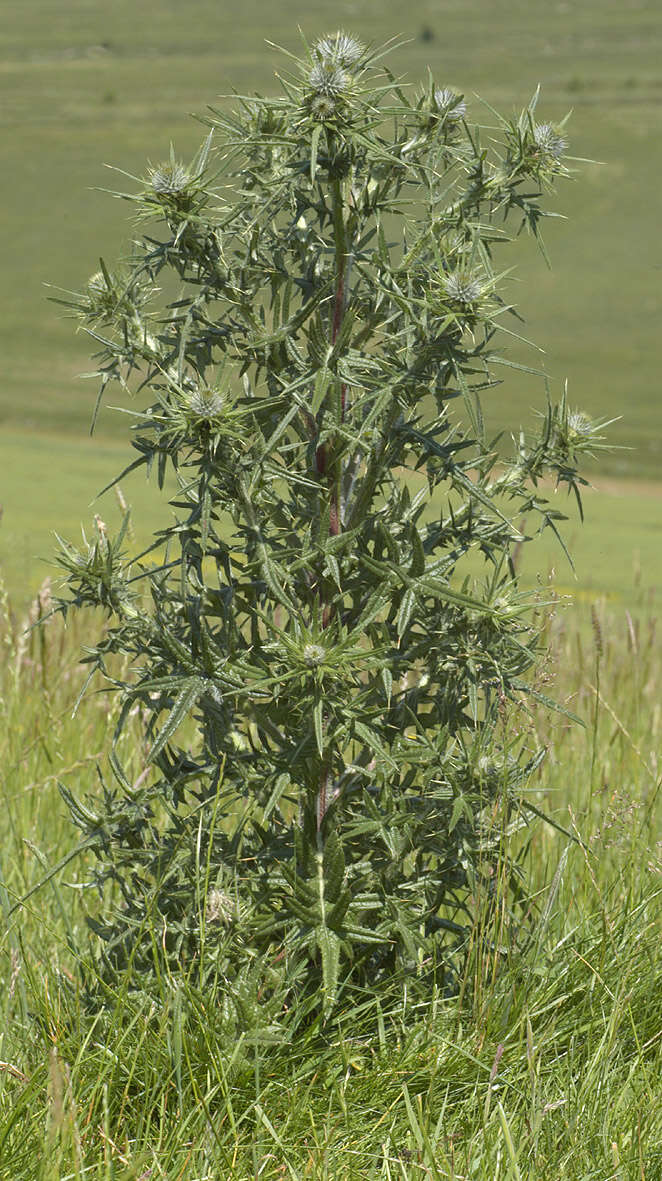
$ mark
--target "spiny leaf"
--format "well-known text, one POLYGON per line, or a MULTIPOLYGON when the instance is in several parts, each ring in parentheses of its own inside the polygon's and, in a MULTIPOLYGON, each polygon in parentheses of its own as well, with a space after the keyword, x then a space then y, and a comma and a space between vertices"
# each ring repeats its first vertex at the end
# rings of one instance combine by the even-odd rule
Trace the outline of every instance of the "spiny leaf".
POLYGON ((387 708, 390 708, 392 693, 393 678, 390 670, 387 666, 383 666, 380 674, 385 691, 387 700, 387 708))
POLYGON ((313 710, 313 722, 316 744, 319 755, 323 758, 324 750, 324 734, 323 711, 323 702, 320 698, 315 704, 313 710))
POLYGON ((311 138, 310 163, 310 177, 312 182, 315 181, 317 170, 317 158, 319 141, 322 130, 322 124, 317 124, 314 129, 311 138))
POLYGON ((327 899, 332 903, 337 901, 345 877, 345 860, 341 844, 336 830, 331 830, 324 843, 323 862, 324 886, 327 899))
POLYGON ((356 734, 373 752, 381 757, 393 770, 397 770, 397 764, 384 746, 376 732, 371 728, 357 719, 354 723, 354 727, 356 734))
POLYGON ((397 620, 397 632, 399 637, 402 637, 408 626, 416 604, 416 597, 413 590, 409 587, 405 592, 402 598, 397 620))
POLYGON ((412 554, 412 560, 410 570, 411 577, 417 577, 424 574, 426 563, 425 555, 421 538, 417 528, 413 526, 411 532, 412 554))
POLYGON ((321 953, 322 969, 323 1005, 325 1016, 329 1015, 335 1004, 338 988, 341 944, 338 936, 326 926, 319 926, 316 931, 316 940, 321 953))
POLYGON ((192 677, 184 682, 170 713, 158 736, 148 754, 147 758, 148 762, 153 762, 161 752, 175 731, 196 704, 204 689, 204 683, 202 679, 197 677, 192 677))
POLYGON ((277 777, 273 790, 265 807, 263 817, 265 823, 270 817, 280 802, 282 796, 291 783, 290 778, 287 774, 282 774, 277 777))

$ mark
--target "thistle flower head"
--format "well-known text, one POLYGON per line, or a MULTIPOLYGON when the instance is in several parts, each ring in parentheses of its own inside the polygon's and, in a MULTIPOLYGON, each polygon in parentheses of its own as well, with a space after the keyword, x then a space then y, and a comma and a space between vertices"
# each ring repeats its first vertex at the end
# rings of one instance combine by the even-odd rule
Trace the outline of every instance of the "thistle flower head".
POLYGON ((313 97, 310 104, 310 110, 314 119, 319 122, 324 122, 332 117, 335 113, 337 109, 337 105, 330 97, 323 94, 320 94, 313 97))
POLYGON ((87 285, 87 291, 90 297, 97 297, 105 295, 109 290, 105 275, 102 271, 96 271, 89 279, 87 285))
POLYGON ((345 70, 332 61, 319 61, 311 68, 308 81, 311 87, 317 94, 326 96, 334 100, 340 100, 348 90, 349 79, 345 70))
POLYGON ((303 659, 307 666, 311 668, 318 667, 324 660, 326 654, 323 646, 313 643, 305 644, 303 651, 303 659))
POLYGON ((191 179, 189 171, 182 163, 175 161, 169 161, 149 169, 149 180, 154 193, 160 196, 175 196, 183 192, 189 184, 191 179))
POLYGON ((590 446, 596 439, 597 433, 602 424, 593 420, 583 412, 577 409, 572 410, 562 407, 557 409, 552 437, 552 443, 563 451, 577 449, 585 449, 586 444, 590 446))
POLYGON ((117 305, 117 299, 112 280, 108 281, 103 271, 97 271, 89 279, 84 290, 84 313, 94 319, 102 318, 104 319, 111 318, 117 305))
POLYGON ((224 409, 224 400, 217 390, 207 388, 195 390, 189 394, 187 400, 188 408, 194 417, 208 422, 220 416, 224 409))
POLYGON ((342 31, 338 31, 334 34, 324 36, 317 41, 314 46, 314 51, 321 62, 325 64, 332 64, 349 70, 358 62, 365 52, 364 47, 360 42, 342 31))
POLYGON ((460 121, 466 114, 467 109, 466 104, 454 91, 449 88, 437 88, 434 92, 434 100, 439 112, 445 119, 453 121, 460 121))
POLYGON ((473 275, 459 271, 455 271, 446 276, 443 281, 443 286, 446 293, 451 299, 463 304, 471 304, 476 302, 481 296, 483 289, 480 279, 473 275))
POLYGON ((590 436, 594 430, 594 425, 588 416, 580 411, 576 410, 569 413, 567 419, 568 433, 571 438, 585 438, 590 436))
POLYGON ((323 122, 337 113, 339 108, 347 96, 350 85, 350 79, 346 71, 330 59, 318 61, 311 69, 308 76, 308 81, 312 92, 309 97, 309 109, 314 119, 323 122))
POLYGON ((559 160, 567 148, 568 144, 567 140, 559 130, 549 123, 535 124, 533 132, 535 143, 540 150, 555 160, 559 160))
POLYGON ((138 284, 128 287, 126 277, 121 273, 111 273, 100 270, 93 274, 87 282, 80 307, 81 314, 94 320, 112 321, 116 316, 129 316, 146 301, 148 290, 138 284))

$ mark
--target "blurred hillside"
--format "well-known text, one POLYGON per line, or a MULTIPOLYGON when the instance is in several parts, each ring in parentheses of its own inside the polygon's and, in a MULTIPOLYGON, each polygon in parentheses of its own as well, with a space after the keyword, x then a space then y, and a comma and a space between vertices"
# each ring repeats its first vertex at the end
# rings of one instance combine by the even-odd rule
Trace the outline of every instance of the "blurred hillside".
MULTIPOLYGON (((531 240, 518 243, 507 262, 517 264, 510 295, 527 321, 523 333, 546 352, 509 343, 511 357, 546 369, 555 393, 568 378, 571 402, 594 415, 623 418, 610 431, 610 439, 625 447, 602 461, 602 472, 613 476, 658 478, 661 459, 657 334, 661 307, 662 251, 657 222, 662 161, 662 13, 656 0, 584 0, 582 4, 539 0, 414 0, 405 7, 394 2, 312 3, 305 12, 291 0, 226 6, 211 1, 117 0, 111 7, 100 0, 6 1, 0 40, 0 164, 4 181, 3 279, 0 320, 3 362, 0 386, 0 461, 4 470, 2 548, 20 540, 28 570, 50 529, 86 515, 85 503, 127 457, 127 418, 104 410, 93 442, 87 435, 96 388, 76 376, 90 368, 91 343, 47 299, 46 283, 80 289, 102 256, 114 261, 130 238, 129 207, 93 189, 123 187, 124 179, 103 167, 108 162, 137 175, 167 154, 171 140, 184 159, 195 151, 205 131, 187 112, 202 112, 223 93, 277 90, 274 74, 288 62, 265 38, 298 52, 298 23, 311 39, 342 24, 361 38, 378 43, 395 36, 409 39, 391 58, 391 66, 414 86, 424 80, 429 67, 439 83, 465 92, 471 120, 492 122, 477 93, 506 114, 526 102, 541 83, 540 120, 556 120, 574 108, 569 128, 572 154, 606 163, 577 165, 577 181, 562 184, 552 206, 569 219, 548 221, 544 235, 553 266, 550 272, 531 240), (26 534, 26 514, 35 531, 26 534), (75 483, 77 500, 67 499, 75 483)), ((540 379, 506 372, 505 384, 486 401, 486 416, 495 430, 515 427, 545 400, 540 379)), ((134 497, 148 518, 151 511, 141 484, 134 497)))

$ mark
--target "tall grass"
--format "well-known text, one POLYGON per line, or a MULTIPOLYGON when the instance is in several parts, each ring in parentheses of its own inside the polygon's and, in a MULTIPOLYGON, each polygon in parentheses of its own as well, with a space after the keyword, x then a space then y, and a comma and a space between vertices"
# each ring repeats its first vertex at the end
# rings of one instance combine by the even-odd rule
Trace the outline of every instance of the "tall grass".
MULTIPOLYGON (((662 1174, 662 855, 660 738, 662 687, 655 617, 611 612, 600 602, 553 620, 543 688, 584 717, 585 731, 541 710, 532 720, 550 755, 530 787, 530 804, 552 813, 557 828, 539 823, 521 834, 521 858, 532 888, 530 919, 518 930, 504 912, 490 931, 476 925, 460 999, 435 995, 413 1007, 402 984, 389 1012, 379 1010, 369 995, 325 1033, 316 1027, 290 1045, 223 1041, 221 1002, 184 981, 163 979, 160 997, 142 995, 135 980, 111 994, 101 1012, 86 1010, 78 948, 84 945, 81 898, 90 867, 84 854, 68 863, 11 915, 11 907, 71 852, 77 842, 56 788, 59 779, 79 795, 91 789, 115 722, 112 698, 90 695, 71 716, 85 674, 76 660, 84 637, 53 621, 44 630, 24 632, 49 607, 45 585, 26 619, 13 619, 5 601, 0 690, 1 729, 0 900, 4 917, 0 942, 0 1178, 79 1179, 354 1178, 470 1178, 482 1181, 630 1181, 658 1181, 662 1174)), ((131 740, 140 766, 139 719, 131 740)))

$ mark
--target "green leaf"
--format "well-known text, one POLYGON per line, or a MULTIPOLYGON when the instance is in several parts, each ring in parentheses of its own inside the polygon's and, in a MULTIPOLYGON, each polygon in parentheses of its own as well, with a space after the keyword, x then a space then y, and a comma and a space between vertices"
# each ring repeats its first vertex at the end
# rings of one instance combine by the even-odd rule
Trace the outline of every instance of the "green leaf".
POLYGON ((471 680, 468 685, 468 695, 470 708, 472 719, 476 722, 478 718, 478 689, 475 681, 471 680))
POLYGON ((327 926, 337 931, 341 925, 352 902, 352 892, 347 886, 340 891, 340 893, 338 897, 327 914, 327 926))
POLYGON ((330 387, 335 379, 334 374, 328 368, 324 367, 319 372, 316 378, 311 403, 311 413, 315 416, 323 403, 330 387))
POLYGON ((455 797, 448 827, 449 834, 454 831, 461 819, 464 819, 471 823, 472 815, 470 807, 463 793, 461 793, 455 797))
POLYGON ((264 580, 276 601, 293 613, 295 613, 295 608, 290 598, 285 591, 279 576, 280 572, 279 568, 270 558, 266 545, 262 541, 258 548, 261 560, 261 570, 264 580))
POLYGON ((313 722, 316 744, 319 755, 323 758, 324 750, 324 736, 323 713, 323 702, 320 698, 315 704, 313 711, 313 722))
POLYGON ((327 1017, 335 1004, 338 989, 340 958, 340 941, 337 935, 325 926, 319 926, 316 931, 316 940, 321 954, 322 966, 322 975, 324 998, 323 1003, 324 1013, 327 1017))
POLYGON ((415 586, 431 596, 478 612, 484 615, 491 615, 495 613, 495 609, 487 603, 470 595, 452 589, 446 584, 436 579, 425 577, 417 580, 415 586))
POLYGON ((422 1105, 419 1097, 421 1120, 416 1116, 406 1083, 403 1083, 403 1095, 410 1128, 414 1137, 420 1156, 421 1166, 429 1175, 433 1181, 442 1181, 442 1177, 449 1174, 442 1174, 437 1166, 438 1152, 437 1146, 431 1143, 428 1133, 422 1121, 422 1105))
POLYGON ((354 924, 344 924, 343 929, 343 937, 349 938, 353 942, 361 942, 369 944, 382 946, 386 943, 393 942, 390 938, 373 929, 354 924))
POLYGON ((538 690, 528 683, 515 679, 511 683, 512 688, 523 692, 550 709, 566 717, 586 729, 586 723, 581 717, 538 690))
POLYGON ((299 405, 295 402, 290 408, 280 421, 273 433, 266 442, 262 457, 264 461, 275 449, 276 445, 284 434, 292 421, 300 411, 299 405))
POLYGON ((328 835, 324 844, 323 859, 324 888, 327 899, 332 903, 337 901, 343 884, 345 873, 345 860, 342 848, 337 832, 333 829, 328 835))
POLYGON ((518 1154, 515 1148, 511 1132, 505 1112, 500 1101, 497 1101, 497 1108, 503 1134, 512 1168, 513 1181, 521 1181, 521 1174, 518 1163, 518 1154))
POLYGON ((314 127, 311 139, 310 177, 312 183, 316 178, 318 149, 320 137, 323 128, 321 122, 314 127))
POLYGON ((390 589, 381 586, 369 597, 361 614, 356 622, 356 631, 360 634, 380 615, 389 604, 391 599, 390 589))
POLYGON ((382 743, 379 737, 374 730, 361 721, 354 721, 354 729, 356 734, 374 753, 378 755, 394 770, 398 770, 397 764, 382 743))
POLYGON ((413 590, 409 587, 405 592, 402 598, 397 620, 397 632, 400 639, 405 632, 410 621, 416 602, 416 597, 413 590))
POLYGON ((205 486, 201 508, 201 533, 200 542, 203 552, 207 550, 209 538, 211 507, 211 495, 209 489, 205 486))
POLYGON ((327 553, 326 558, 326 571, 331 574, 339 591, 342 591, 340 576, 340 570, 338 562, 335 556, 331 553, 327 553))
POLYGON ((262 820, 266 823, 278 805, 282 796, 285 791, 291 784, 290 777, 286 774, 280 774, 276 780, 273 790, 265 807, 262 820))
POLYGON ((418 529, 413 525, 411 533, 412 551, 412 560, 409 574, 413 577, 418 577, 424 574, 426 565, 426 560, 422 542, 418 529))
POLYGON ((204 689, 204 683, 199 677, 192 677, 184 682, 166 722, 160 731, 158 736, 148 754, 147 761, 152 762, 157 758, 175 731, 198 701, 204 689))

